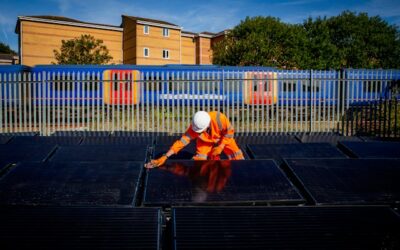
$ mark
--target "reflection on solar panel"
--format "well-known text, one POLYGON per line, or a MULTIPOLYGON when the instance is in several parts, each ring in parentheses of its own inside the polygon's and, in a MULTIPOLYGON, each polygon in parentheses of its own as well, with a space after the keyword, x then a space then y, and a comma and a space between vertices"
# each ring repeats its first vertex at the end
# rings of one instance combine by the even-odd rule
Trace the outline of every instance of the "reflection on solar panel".
POLYGON ((113 137, 107 136, 109 137, 84 137, 82 141, 81 145, 152 145, 153 141, 152 137, 144 137, 146 136, 138 137, 121 137, 117 136, 113 137))
POLYGON ((360 138, 352 136, 344 136, 332 134, 330 135, 322 134, 324 135, 302 134, 301 135, 297 135, 297 138, 303 143, 329 143, 336 146, 339 141, 362 141, 360 138))
POLYGON ((338 149, 331 145, 327 143, 304 143, 300 144, 281 144, 259 145, 249 144, 248 148, 250 152, 255 159, 276 159, 280 164, 283 158, 345 158, 345 155, 341 153, 338 149))
POLYGON ((250 144, 284 144, 295 143, 299 143, 299 141, 295 139, 295 137, 291 135, 270 135, 266 136, 235 136, 235 141, 236 139, 237 144, 241 145, 250 144))
POLYGON ((173 208, 172 212, 173 220, 174 249, 314 249, 399 249, 400 229, 399 225, 400 219, 387 207, 353 207, 349 206, 343 207, 334 207, 195 207, 189 207, 173 208))
POLYGON ((85 145, 83 146, 66 146, 60 147, 56 152, 50 159, 52 161, 144 161, 146 157, 147 147, 142 145, 128 145, 124 146, 114 145, 85 145))
POLYGON ((38 145, 36 146, 43 145, 62 145, 60 146, 69 145, 78 145, 81 141, 81 137, 75 137, 59 136, 55 137, 39 136, 15 136, 9 143, 9 144, 14 145, 38 145))
POLYGON ((0 181, 0 204, 41 205, 133 205, 136 196, 139 178, 143 167, 143 162, 64 162, 38 163, 26 162, 18 165, 6 174, 0 181))
POLYGON ((361 158, 400 158, 400 142, 340 142, 339 145, 340 148, 351 156, 361 158))
POLYGON ((307 191, 311 196, 315 203, 320 204, 392 204, 400 202, 400 159, 309 159, 295 159, 286 161, 291 170, 304 186, 307 191))
POLYGON ((160 205, 214 203, 250 204, 255 203, 294 204, 304 203, 304 199, 300 195, 289 180, 285 177, 283 173, 272 160, 245 160, 241 161, 171 161, 163 167, 156 169, 151 169, 148 173, 144 199, 144 205, 160 205))
POLYGON ((14 206, 10 207, 0 207, 0 219, 1 223, 0 232, 0 241, 3 249, 159 249, 160 243, 159 241, 161 228, 160 223, 161 219, 160 210, 155 208, 102 208, 42 207, 25 207, 14 206))
POLYGON ((89 136, 87 137, 94 136, 100 136, 104 137, 105 136, 109 136, 110 134, 110 132, 104 131, 57 131, 53 133, 52 136, 89 136))
POLYGON ((11 145, 5 144, 7 145, 0 145, 0 159, 4 161, 9 161, 10 163, 14 162, 25 161, 45 161, 51 154, 56 148, 56 146, 50 145, 43 145, 39 146, 33 145, 11 145))

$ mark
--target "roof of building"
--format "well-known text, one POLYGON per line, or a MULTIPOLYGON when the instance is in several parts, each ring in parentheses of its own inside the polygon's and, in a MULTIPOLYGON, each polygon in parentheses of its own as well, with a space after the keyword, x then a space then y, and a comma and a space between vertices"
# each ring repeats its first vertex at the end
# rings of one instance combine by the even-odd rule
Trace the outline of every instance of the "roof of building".
POLYGON ((93 23, 89 22, 85 22, 78 20, 61 16, 42 15, 38 15, 36 16, 19 16, 18 19, 15 31, 17 34, 19 31, 19 25, 20 20, 36 21, 41 22, 47 22, 51 23, 64 24, 80 26, 96 28, 104 29, 123 30, 118 26, 106 24, 93 23))
POLYGON ((135 21, 140 21, 155 24, 170 26, 176 27, 176 28, 180 29, 181 27, 175 24, 168 22, 160 20, 145 18, 140 17, 132 16, 123 15, 123 17, 125 17, 131 19, 135 21))

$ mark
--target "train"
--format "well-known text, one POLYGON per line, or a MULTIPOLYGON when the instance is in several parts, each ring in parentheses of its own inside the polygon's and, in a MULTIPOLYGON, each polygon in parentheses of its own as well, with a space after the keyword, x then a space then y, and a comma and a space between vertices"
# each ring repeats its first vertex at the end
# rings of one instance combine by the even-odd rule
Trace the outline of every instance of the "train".
POLYGON ((155 104, 164 105, 242 105, 250 106, 259 105, 293 106, 306 105, 335 105, 339 102, 363 103, 385 97, 393 83, 400 81, 400 70, 386 70, 346 69, 341 71, 327 70, 285 70, 268 67, 243 67, 204 65, 200 66, 190 65, 141 66, 133 65, 39 65, 32 67, 12 65, 14 66, 0 66, 0 99, 3 104, 25 101, 29 101, 36 105, 107 105, 118 106, 155 104))

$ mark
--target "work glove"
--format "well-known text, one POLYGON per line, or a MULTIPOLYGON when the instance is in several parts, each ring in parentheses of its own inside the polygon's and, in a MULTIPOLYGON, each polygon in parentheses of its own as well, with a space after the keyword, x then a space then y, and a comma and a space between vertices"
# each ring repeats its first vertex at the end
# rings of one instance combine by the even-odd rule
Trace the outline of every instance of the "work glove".
POLYGON ((212 158, 217 158, 222 152, 225 146, 224 144, 220 144, 219 146, 213 148, 211 154, 212 158))
POLYGON ((163 155, 163 156, 157 159, 152 160, 150 163, 151 164, 146 164, 145 167, 148 168, 160 167, 161 166, 165 163, 168 158, 166 155, 163 155))

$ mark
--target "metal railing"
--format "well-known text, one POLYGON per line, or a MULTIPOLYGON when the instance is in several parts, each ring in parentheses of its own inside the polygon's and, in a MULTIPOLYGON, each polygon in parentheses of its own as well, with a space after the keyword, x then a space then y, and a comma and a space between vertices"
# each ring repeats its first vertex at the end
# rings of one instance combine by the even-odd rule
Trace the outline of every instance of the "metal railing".
POLYGON ((261 71, 246 72, 245 71, 186 71, 160 72, 116 73, 108 78, 99 72, 28 73, 14 73, 0 74, 0 132, 24 132, 37 131, 46 136, 56 131, 76 130, 95 131, 124 131, 181 133, 187 128, 194 112, 198 110, 218 110, 226 114, 237 132, 248 133, 293 132, 340 132, 350 135, 355 133, 349 126, 349 111, 385 98, 391 90, 389 86, 400 77, 399 71, 395 70, 299 71, 289 70, 261 71))

